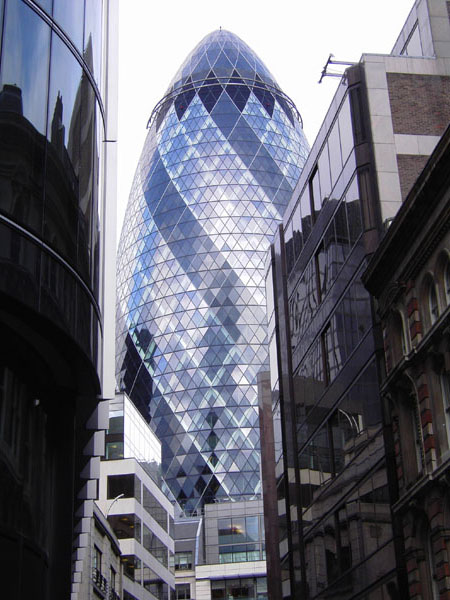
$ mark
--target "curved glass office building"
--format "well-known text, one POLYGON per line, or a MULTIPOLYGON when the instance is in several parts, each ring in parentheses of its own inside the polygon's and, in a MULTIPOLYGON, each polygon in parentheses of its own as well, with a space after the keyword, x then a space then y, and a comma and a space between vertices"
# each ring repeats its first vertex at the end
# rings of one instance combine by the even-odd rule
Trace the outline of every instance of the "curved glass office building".
POLYGON ((298 178, 308 150, 297 110, 253 51, 234 34, 221 30, 206 36, 188 57, 150 118, 148 133, 131 192, 119 248, 117 373, 119 386, 126 391, 162 441, 164 475, 175 496, 188 512, 207 502, 250 499, 260 494, 259 436, 256 375, 267 362, 264 274, 265 254, 298 178))
MULTIPOLYGON (((85 500, 93 499, 96 487, 95 454, 101 454, 101 444, 94 445, 94 432, 99 423, 98 405, 104 391, 105 343, 108 328, 105 317, 105 283, 104 266, 107 262, 105 240, 107 227, 113 228, 111 212, 105 207, 106 155, 112 156, 103 140, 111 138, 106 71, 108 67, 107 48, 115 33, 109 32, 110 0, 0 0, 0 340, 0 552, 7 559, 8 571, 2 584, 3 596, 16 600, 24 598, 49 599, 76 597, 82 560, 78 560, 92 509, 85 500)), ((108 206, 116 201, 109 195, 108 206)))

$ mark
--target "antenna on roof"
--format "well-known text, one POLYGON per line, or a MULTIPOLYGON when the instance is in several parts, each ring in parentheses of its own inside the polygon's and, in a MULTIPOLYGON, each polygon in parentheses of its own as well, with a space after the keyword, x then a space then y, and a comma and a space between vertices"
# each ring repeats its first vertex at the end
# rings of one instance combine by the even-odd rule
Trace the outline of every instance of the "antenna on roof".
POLYGON ((355 62, 345 61, 339 61, 333 60, 334 56, 331 52, 322 71, 320 79, 318 83, 322 83, 323 78, 327 76, 336 77, 342 77, 344 74, 344 72, 330 71, 327 70, 330 65, 335 65, 346 66, 348 67, 356 64, 355 62))

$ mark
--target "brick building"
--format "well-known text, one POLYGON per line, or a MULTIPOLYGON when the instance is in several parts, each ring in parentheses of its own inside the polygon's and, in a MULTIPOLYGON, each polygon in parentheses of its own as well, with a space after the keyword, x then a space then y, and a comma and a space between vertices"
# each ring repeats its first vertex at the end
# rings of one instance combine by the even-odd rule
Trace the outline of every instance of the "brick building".
POLYGON ((385 369, 381 391, 392 455, 393 481, 397 482, 392 514, 403 537, 410 598, 450 598, 450 551, 449 542, 450 520, 450 239, 450 174, 448 168, 450 157, 450 129, 448 129, 411 190, 369 265, 364 278, 367 288, 378 300, 378 311, 381 317, 384 343, 385 369))

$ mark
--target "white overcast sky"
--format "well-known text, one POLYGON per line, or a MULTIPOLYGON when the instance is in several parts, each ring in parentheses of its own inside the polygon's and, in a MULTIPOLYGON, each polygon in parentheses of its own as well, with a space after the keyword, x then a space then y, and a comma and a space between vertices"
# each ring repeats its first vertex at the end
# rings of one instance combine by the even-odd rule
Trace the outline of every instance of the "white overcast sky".
POLYGON ((153 108, 164 94, 171 80, 186 57, 204 36, 220 27, 236 34, 252 48, 268 68, 284 92, 294 101, 302 116, 306 136, 311 146, 323 120, 339 80, 329 77, 321 84, 317 83, 329 54, 333 52, 335 60, 358 61, 362 53, 389 53, 413 5, 412 0, 153 0, 121 0, 119 4, 119 91, 118 182, 118 231, 119 235, 132 181, 146 135, 146 124, 153 108))

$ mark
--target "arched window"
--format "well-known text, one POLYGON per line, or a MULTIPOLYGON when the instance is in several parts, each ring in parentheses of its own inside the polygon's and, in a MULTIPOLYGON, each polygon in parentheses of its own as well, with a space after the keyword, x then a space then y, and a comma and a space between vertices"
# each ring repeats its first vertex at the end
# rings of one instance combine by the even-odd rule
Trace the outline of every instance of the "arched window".
POLYGON ((450 305, 450 260, 448 260, 444 271, 444 291, 445 293, 446 305, 450 305))
POLYGON ((398 362, 408 353, 408 349, 403 318, 400 312, 396 310, 391 314, 391 334, 392 350, 394 363, 398 362))
POLYGON ((425 468, 425 460, 424 453, 423 436, 416 391, 411 381, 408 377, 404 377, 399 385, 398 407, 401 458, 405 482, 407 486, 415 482, 422 474, 425 468))
POLYGON ((435 323, 439 315, 438 300, 434 280, 430 278, 428 292, 428 305, 431 325, 435 323))
POLYGON ((447 435, 448 445, 450 449, 450 372, 443 370, 440 375, 441 390, 442 396, 443 410, 445 414, 445 423, 447 435))
POLYGON ((420 515, 416 515, 417 525, 417 540, 419 548, 423 548, 424 554, 418 558, 419 575, 422 586, 422 596, 423 600, 439 600, 439 589, 436 578, 436 572, 433 547, 429 522, 425 514, 420 515))

